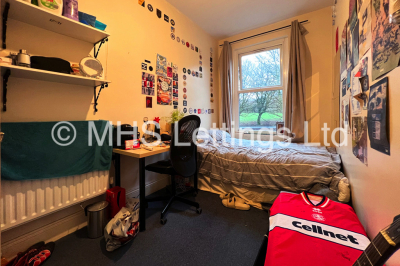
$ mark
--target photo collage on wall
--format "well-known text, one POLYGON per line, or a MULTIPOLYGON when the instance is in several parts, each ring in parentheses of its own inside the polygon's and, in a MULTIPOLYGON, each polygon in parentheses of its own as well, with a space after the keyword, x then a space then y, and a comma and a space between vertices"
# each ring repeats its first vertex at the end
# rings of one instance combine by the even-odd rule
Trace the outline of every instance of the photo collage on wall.
MULTIPOLYGON (((152 108, 152 97, 148 97, 153 95, 154 97, 157 89, 157 105, 171 105, 177 110, 180 103, 179 98, 179 84, 178 65, 167 62, 167 58, 157 53, 156 65, 154 74, 142 72, 142 94, 147 96, 146 99, 146 108, 152 108)), ((183 88, 182 101, 184 113, 209 114, 213 113, 214 109, 203 109, 188 108, 188 92, 187 85, 190 77, 199 78, 203 78, 203 59, 201 49, 194 44, 178 36, 177 37, 177 32, 175 20, 171 18, 161 10, 152 6, 152 4, 144 0, 138 0, 139 6, 146 7, 150 13, 155 12, 158 18, 162 19, 166 22, 171 24, 168 28, 171 39, 192 51, 199 54, 199 69, 192 69, 183 68, 184 74, 182 78, 183 88)), ((211 94, 211 102, 214 103, 213 92, 213 69, 212 50, 211 48, 210 61, 210 68, 211 76, 210 80, 211 94)), ((142 70, 153 72, 153 66, 147 67, 151 62, 145 59, 145 63, 142 63, 142 70)))
POLYGON ((352 134, 352 147, 353 153, 363 164, 368 165, 368 137, 370 148, 390 156, 389 128, 387 112, 387 99, 389 84, 389 78, 384 76, 399 65, 400 57, 400 29, 398 25, 390 22, 390 14, 394 13, 393 1, 385 0, 349 0, 349 18, 344 25, 341 37, 340 57, 341 117, 341 127, 348 128, 348 134, 352 134))

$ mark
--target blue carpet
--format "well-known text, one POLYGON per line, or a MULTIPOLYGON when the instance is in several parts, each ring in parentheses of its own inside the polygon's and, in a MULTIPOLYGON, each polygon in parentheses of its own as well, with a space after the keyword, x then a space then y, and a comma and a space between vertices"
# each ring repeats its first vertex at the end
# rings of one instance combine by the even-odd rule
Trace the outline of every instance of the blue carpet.
POLYGON ((107 265, 136 265, 140 266, 165 265, 177 266, 184 265, 217 265, 222 266, 226 265, 251 266, 256 259, 258 251, 263 241, 263 236, 268 230, 268 212, 253 208, 249 211, 240 211, 226 208, 222 204, 218 195, 200 191, 196 199, 203 211, 199 216, 194 210, 186 205, 175 201, 167 215, 168 222, 165 226, 161 225, 159 219, 164 203, 158 202, 150 203, 146 213, 147 218, 146 222, 147 230, 139 233, 135 239, 126 245, 111 253, 106 251, 104 238, 94 239, 87 239, 86 227, 57 241, 54 253, 45 266, 58 265, 90 265, 96 266, 107 265))

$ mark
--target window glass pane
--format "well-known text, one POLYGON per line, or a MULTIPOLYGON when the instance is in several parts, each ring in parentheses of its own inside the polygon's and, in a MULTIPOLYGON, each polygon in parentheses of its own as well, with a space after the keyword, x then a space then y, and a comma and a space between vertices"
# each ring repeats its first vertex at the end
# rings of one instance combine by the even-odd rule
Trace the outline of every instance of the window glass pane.
POLYGON ((270 128, 275 130, 276 126, 276 122, 283 122, 283 95, 282 90, 275 90, 271 91, 265 91, 246 93, 239 93, 239 126, 241 129, 250 128, 257 129, 266 128, 270 128))
POLYGON ((281 82, 281 71, 280 48, 275 49, 247 55, 241 57, 241 69, 242 89, 250 89, 282 85, 281 82))

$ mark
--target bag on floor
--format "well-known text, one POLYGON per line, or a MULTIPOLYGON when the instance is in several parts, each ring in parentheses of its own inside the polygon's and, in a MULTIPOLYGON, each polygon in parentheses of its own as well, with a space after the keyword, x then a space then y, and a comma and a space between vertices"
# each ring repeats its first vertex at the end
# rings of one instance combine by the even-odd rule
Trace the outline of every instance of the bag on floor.
POLYGON ((139 199, 127 199, 126 206, 121 209, 115 216, 107 225, 104 232, 106 243, 106 250, 110 252, 120 247, 135 238, 139 231, 139 199))

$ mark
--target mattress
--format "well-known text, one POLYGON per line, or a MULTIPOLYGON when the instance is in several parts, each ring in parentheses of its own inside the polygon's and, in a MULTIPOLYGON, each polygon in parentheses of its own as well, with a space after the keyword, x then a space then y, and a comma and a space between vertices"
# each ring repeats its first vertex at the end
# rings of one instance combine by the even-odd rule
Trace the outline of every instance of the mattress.
POLYGON ((341 166, 340 156, 332 148, 311 146, 289 143, 283 144, 276 142, 255 142, 228 137, 224 140, 212 138, 198 147, 199 172, 201 179, 206 180, 215 189, 221 193, 234 190, 253 202, 270 202, 282 191, 300 193, 304 191, 315 191, 322 187, 328 189, 329 198, 342 202, 348 202, 350 198, 350 191, 348 180, 340 170, 341 166))

